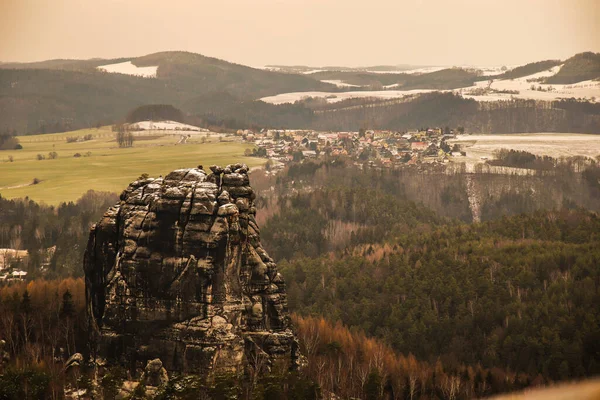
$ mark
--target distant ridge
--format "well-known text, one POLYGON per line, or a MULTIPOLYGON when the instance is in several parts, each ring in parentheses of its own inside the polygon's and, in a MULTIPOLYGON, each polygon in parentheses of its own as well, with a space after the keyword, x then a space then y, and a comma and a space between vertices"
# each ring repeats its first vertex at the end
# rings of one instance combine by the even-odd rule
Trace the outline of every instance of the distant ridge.
MULTIPOLYGON (((180 51, 166 51, 130 58, 76 60, 58 59, 28 63, 0 63, 0 131, 16 130, 18 134, 59 132, 68 130, 122 122, 127 112, 137 107, 150 104, 165 104, 180 109, 186 118, 191 117, 195 122, 235 129, 250 127, 270 127, 303 128, 324 126, 318 108, 329 109, 329 98, 336 98, 336 93, 347 91, 365 94, 355 110, 334 121, 327 121, 326 126, 331 129, 347 129, 351 121, 369 121, 373 128, 388 126, 384 122, 398 119, 391 107, 373 118, 359 107, 379 99, 368 97, 368 91, 416 91, 464 91, 464 98, 479 96, 479 101, 511 101, 513 95, 519 97, 519 90, 530 92, 520 97, 552 101, 559 97, 581 102, 582 98, 591 99, 595 92, 594 79, 600 79, 600 54, 590 52, 578 54, 564 61, 550 60, 532 63, 495 75, 496 70, 458 67, 442 69, 428 67, 419 70, 407 65, 365 67, 373 70, 340 67, 339 71, 309 70, 310 66, 297 66, 295 71, 275 71, 250 67, 195 53, 180 51), (497 80, 519 79, 543 71, 530 85, 568 84, 584 81, 585 90, 568 89, 553 97, 547 87, 537 87, 534 93, 528 84, 514 90, 502 89, 497 80), (294 104, 275 105, 256 100, 291 93, 294 104), (130 69, 116 69, 112 72, 101 71, 98 67, 129 62, 130 69), (137 68, 154 67, 146 77, 134 76, 137 68), (326 93, 317 101, 305 102, 314 93, 326 93), (490 92, 489 80, 495 81, 491 89, 498 87, 501 93, 490 92), (548 72, 548 68, 560 66, 560 70, 548 72)), ((562 118, 553 119, 546 129, 597 132, 596 108, 593 104, 583 110, 578 123, 568 123, 562 118)), ((519 110, 510 126, 487 126, 490 131, 513 132, 513 126, 524 126, 532 130, 536 125, 522 125, 523 115, 519 110)), ((423 123, 441 120, 418 108, 410 114, 420 115, 423 123)), ((426 102, 415 102, 411 107, 423 107, 426 102)), ((517 110, 513 107, 501 107, 506 110, 517 110)))
POLYGON ((145 104, 170 104, 177 107, 198 96, 224 91, 241 100, 254 100, 261 97, 289 91, 335 90, 335 86, 301 75, 287 74, 257 69, 189 52, 159 52, 140 57, 132 58, 81 60, 53 60, 31 63, 11 63, 0 65, 0 130, 16 129, 19 134, 55 132, 116 122, 132 109, 145 104), (97 66, 129 61, 136 66, 158 66, 157 79, 151 79, 99 71, 97 66))

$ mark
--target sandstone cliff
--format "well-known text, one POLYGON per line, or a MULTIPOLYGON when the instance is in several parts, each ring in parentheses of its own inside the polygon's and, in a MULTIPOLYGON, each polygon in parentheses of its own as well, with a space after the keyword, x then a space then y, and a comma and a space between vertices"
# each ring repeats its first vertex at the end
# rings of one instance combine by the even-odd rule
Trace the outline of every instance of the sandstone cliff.
POLYGON ((167 371, 208 374, 213 371, 234 372, 250 366, 262 369, 278 364, 294 369, 298 362, 298 346, 288 318, 284 281, 275 264, 260 244, 259 229, 255 220, 254 193, 249 184, 248 169, 245 165, 235 164, 223 168, 212 165, 210 174, 199 168, 172 171, 165 178, 137 180, 121 194, 121 201, 106 212, 100 222, 92 227, 84 261, 88 308, 93 356, 110 364, 119 364, 133 371, 144 369, 148 360, 160 358, 167 371))

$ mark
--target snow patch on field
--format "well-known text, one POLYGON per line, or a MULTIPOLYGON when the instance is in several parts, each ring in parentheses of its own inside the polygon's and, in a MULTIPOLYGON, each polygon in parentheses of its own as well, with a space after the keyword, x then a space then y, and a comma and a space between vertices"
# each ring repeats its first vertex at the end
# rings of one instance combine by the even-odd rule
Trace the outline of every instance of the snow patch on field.
POLYGON ((450 68, 446 66, 432 66, 430 67, 426 67, 413 69, 403 70, 378 71, 367 70, 367 72, 381 74, 423 74, 435 72, 450 68))
POLYGON ((513 97, 523 99, 529 99, 551 101, 563 98, 582 98, 591 101, 600 101, 600 81, 595 81, 591 80, 579 82, 574 84, 546 84, 538 81, 555 75, 563 65, 559 65, 544 71, 523 77, 514 79, 494 80, 489 87, 493 90, 498 91, 515 91, 519 93, 499 93, 495 92, 479 93, 484 89, 488 87, 490 81, 479 81, 473 86, 456 90, 466 98, 470 98, 480 101, 488 101, 509 100, 513 97))
POLYGON ((102 66, 98 66, 97 69, 107 72, 112 73, 117 73, 135 76, 155 78, 157 77, 157 72, 158 66, 139 67, 131 63, 131 61, 128 61, 120 63, 112 64, 102 66))
POLYGON ((302 72, 302 74, 311 74, 321 72, 325 72, 329 70, 319 69, 313 69, 315 70, 310 70, 302 72))
POLYGON ((326 98, 327 102, 334 103, 353 98, 367 98, 372 97, 380 99, 387 99, 402 98, 410 95, 433 92, 435 90, 419 89, 413 90, 405 90, 407 91, 397 90, 367 91, 354 91, 331 93, 333 92, 321 92, 317 91, 309 92, 299 92, 285 93, 261 98, 260 100, 267 103, 276 104, 292 103, 309 97, 322 98, 326 98))
POLYGON ((208 130, 194 126, 174 121, 167 120, 163 121, 143 121, 135 123, 130 125, 131 128, 138 130, 163 130, 186 131, 208 131, 208 130))
POLYGON ((338 87, 360 87, 360 85, 358 85, 346 83, 341 80, 321 80, 321 82, 332 84, 337 86, 338 87))
POLYGON ((467 156, 460 159, 468 164, 480 163, 482 158, 493 159, 495 151, 503 148, 529 152, 540 156, 547 155, 555 158, 564 157, 581 156, 594 158, 600 154, 600 142, 597 135, 589 134, 549 133, 537 133, 533 134, 487 134, 457 135, 456 139, 448 140, 450 146, 457 144, 461 145, 467 156))

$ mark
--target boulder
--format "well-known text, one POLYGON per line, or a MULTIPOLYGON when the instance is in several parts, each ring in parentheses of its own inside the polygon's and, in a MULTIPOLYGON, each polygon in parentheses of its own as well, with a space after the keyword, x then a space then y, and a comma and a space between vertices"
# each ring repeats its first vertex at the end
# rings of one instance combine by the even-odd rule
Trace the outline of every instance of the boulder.
POLYGON ((158 359, 154 359, 149 361, 148 361, 142 377, 142 381, 148 386, 153 386, 158 387, 165 386, 169 380, 167 372, 163 366, 162 360, 158 359))
POLYGON ((65 368, 64 366, 65 371, 67 371, 73 368, 76 368, 81 366, 84 362, 84 358, 82 354, 80 353, 74 353, 65 363, 65 368))

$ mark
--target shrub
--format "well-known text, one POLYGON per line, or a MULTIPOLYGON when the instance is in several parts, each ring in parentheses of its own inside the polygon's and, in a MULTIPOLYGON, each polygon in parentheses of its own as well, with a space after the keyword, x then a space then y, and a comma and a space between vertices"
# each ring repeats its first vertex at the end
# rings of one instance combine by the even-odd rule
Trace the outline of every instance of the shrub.
POLYGON ((51 398, 50 387, 51 380, 47 373, 29 367, 23 369, 10 369, 0 376, 0 398, 5 399, 38 399, 51 398))
POLYGON ((84 141, 88 141, 93 139, 93 135, 92 134, 88 134, 84 136, 83 139, 84 141))
POLYGON ((8 161, 11 162, 15 161, 14 160, 13 156, 11 155, 8 156, 8 161))
POLYGON ((50 159, 54 159, 58 158, 58 153, 54 151, 53 151, 49 153, 48 156, 50 159))
POLYGON ((103 377, 100 382, 100 386, 103 394, 103 398, 107 400, 110 399, 115 399, 118 394, 121 387, 126 377, 126 371, 119 367, 111 367, 108 371, 103 377))
POLYGON ((69 143, 77 142, 78 140, 78 138, 74 136, 70 136, 66 137, 66 142, 69 143))
POLYGON ((14 148, 15 150, 19 150, 23 149, 23 146, 19 143, 17 143, 14 148))
POLYGON ((44 160, 45 158, 46 157, 41 154, 37 154, 36 158, 38 159, 36 160, 44 160))
POLYGON ((73 157, 77 158, 81 157, 81 154, 79 153, 75 153, 73 157))
POLYGON ((34 178, 32 182, 33 185, 36 185, 40 183, 41 181, 40 179, 36 178, 34 178))

